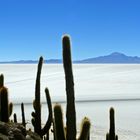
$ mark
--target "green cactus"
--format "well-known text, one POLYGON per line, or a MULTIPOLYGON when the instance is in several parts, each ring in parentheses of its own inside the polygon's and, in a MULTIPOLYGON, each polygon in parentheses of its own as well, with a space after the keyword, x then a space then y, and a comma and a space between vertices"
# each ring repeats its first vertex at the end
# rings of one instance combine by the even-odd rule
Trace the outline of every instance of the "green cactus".
POLYGON ((109 140, 109 133, 107 133, 106 136, 106 140, 109 140))
POLYGON ((0 111, 0 120, 4 122, 8 122, 9 121, 9 117, 11 116, 13 108, 13 104, 11 102, 9 105, 8 93, 8 89, 5 87, 1 87, 0 90, 0 108, 1 106, 0 111))
POLYGON ((21 108, 22 120, 22 124, 25 128, 26 127, 25 114, 24 109, 24 105, 25 104, 21 103, 21 108))
POLYGON ((17 116, 15 112, 13 115, 14 119, 14 123, 17 123, 17 116))
POLYGON ((116 135, 115 140, 118 140, 118 135, 116 135))
POLYGON ((35 112, 32 112, 32 117, 33 115, 32 122, 32 123, 34 127, 34 131, 40 135, 42 137, 48 132, 51 126, 52 120, 52 106, 50 97, 49 92, 50 91, 46 88, 45 90, 47 103, 49 112, 48 120, 45 125, 43 129, 41 126, 41 109, 40 94, 40 82, 41 72, 43 61, 43 57, 40 57, 38 65, 37 75, 36 79, 35 94, 35 99, 33 103, 33 105, 35 112))
POLYGON ((90 120, 86 117, 85 117, 82 122, 81 128, 80 135, 78 139, 79 140, 88 140, 90 131, 90 120))
POLYGON ((110 125, 109 136, 111 140, 115 140, 115 122, 114 113, 114 109, 112 108, 110 108, 110 125))
POLYGON ((4 86, 4 75, 2 73, 0 76, 0 88, 4 86))
POLYGON ((66 116, 67 120, 66 125, 67 125, 66 136, 67 140, 76 140, 76 118, 75 103, 74 88, 74 84, 72 68, 71 53, 70 39, 69 36, 65 35, 65 37, 64 35, 62 40, 63 48, 63 63, 65 75, 66 85, 67 102, 66 116))
POLYGON ((54 117, 55 131, 56 140, 66 140, 65 135, 64 126, 63 121, 63 117, 62 110, 60 105, 56 104, 54 107, 54 117))
POLYGON ((115 134, 115 112, 113 107, 111 107, 110 110, 110 126, 109 133, 106 135, 106 139, 109 140, 118 140, 118 136, 116 135, 115 134))

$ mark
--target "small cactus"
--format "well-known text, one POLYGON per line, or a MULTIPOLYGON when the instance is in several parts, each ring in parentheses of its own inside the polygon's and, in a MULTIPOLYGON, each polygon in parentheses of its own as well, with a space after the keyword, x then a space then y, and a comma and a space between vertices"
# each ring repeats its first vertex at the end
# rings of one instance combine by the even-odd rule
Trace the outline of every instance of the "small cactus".
POLYGON ((25 128, 26 127, 25 114, 24 109, 24 105, 25 104, 21 103, 21 108, 22 120, 22 124, 25 128))
POLYGON ((85 117, 82 122, 81 130, 80 135, 78 139, 79 140, 88 140, 90 131, 90 123, 89 119, 85 117))
POLYGON ((110 126, 109 133, 107 133, 106 138, 106 140, 118 140, 118 136, 116 135, 115 134, 115 112, 113 107, 111 107, 110 110, 110 126))
POLYGON ((14 119, 14 123, 17 123, 17 116, 15 112, 13 115, 14 119))
POLYGON ((0 76, 0 88, 4 86, 4 75, 2 73, 0 76))
POLYGON ((62 110, 60 105, 56 104, 54 107, 54 118, 55 132, 56 140, 66 140, 65 135, 64 126, 63 121, 63 117, 62 110))

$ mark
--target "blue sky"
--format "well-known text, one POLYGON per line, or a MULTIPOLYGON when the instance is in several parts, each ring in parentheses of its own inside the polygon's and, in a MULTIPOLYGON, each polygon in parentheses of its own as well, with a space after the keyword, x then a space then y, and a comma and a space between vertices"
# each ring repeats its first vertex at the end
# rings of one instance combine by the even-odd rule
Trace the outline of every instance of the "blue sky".
POLYGON ((71 36, 72 44, 72 51, 73 59, 81 59, 103 55, 109 54, 113 52, 120 52, 124 53, 128 55, 136 56, 140 56, 140 0, 0 0, 0 61, 28 59, 36 60, 41 54, 45 59, 56 58, 61 58, 62 49, 61 40, 63 34, 68 34, 71 36))

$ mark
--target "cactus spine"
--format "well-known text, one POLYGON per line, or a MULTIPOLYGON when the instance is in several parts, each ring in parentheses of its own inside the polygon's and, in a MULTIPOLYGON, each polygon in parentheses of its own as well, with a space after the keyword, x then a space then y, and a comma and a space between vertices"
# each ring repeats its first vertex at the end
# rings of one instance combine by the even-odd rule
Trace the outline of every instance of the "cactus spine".
POLYGON ((63 46, 63 63, 65 75, 66 85, 67 102, 67 106, 66 115, 67 120, 66 125, 67 125, 66 136, 67 140, 76 140, 76 118, 75 103, 74 88, 74 84, 72 68, 71 53, 70 39, 69 36, 65 35, 62 40, 63 46))
POLYGON ((49 113, 48 120, 45 125, 44 128, 41 128, 41 109, 40 94, 40 82, 41 72, 43 61, 43 57, 40 57, 38 65, 37 75, 36 79, 35 92, 35 99, 33 103, 33 105, 35 112, 32 112, 33 120, 32 118, 32 123, 34 127, 34 131, 40 135, 42 137, 49 131, 52 121, 52 108, 51 101, 49 93, 49 90, 47 88, 45 89, 46 97, 47 102, 48 106, 49 113))

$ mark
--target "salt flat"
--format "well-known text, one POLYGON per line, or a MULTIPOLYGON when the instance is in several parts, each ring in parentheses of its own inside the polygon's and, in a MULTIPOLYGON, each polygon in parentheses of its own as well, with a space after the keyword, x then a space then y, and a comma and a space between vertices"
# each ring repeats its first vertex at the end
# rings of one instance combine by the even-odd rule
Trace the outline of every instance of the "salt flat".
MULTIPOLYGON (((140 98, 140 65, 136 64, 74 64, 73 67, 74 76, 75 84, 75 92, 77 100, 100 99, 112 99, 135 98, 140 98)), ((36 78, 37 64, 4 64, 0 66, 0 73, 3 73, 5 77, 5 85, 9 88, 10 98, 15 102, 20 102, 24 100, 27 102, 30 102, 34 96, 35 78, 36 78)), ((41 84, 42 95, 44 98, 44 91, 45 87, 49 88, 51 94, 52 100, 65 100, 65 84, 63 66, 62 64, 45 64, 42 71, 41 84)))
MULTIPOLYGON (((128 139, 139 140, 140 138, 140 119, 140 115, 139 108, 140 104, 139 100, 137 101, 114 101, 86 102, 88 100, 95 100, 128 99, 140 99, 140 65, 136 64, 75 64, 74 63, 73 68, 75 84, 75 90, 76 100, 81 100, 86 101, 76 103, 77 117, 77 125, 79 126, 81 121, 84 116, 88 116, 91 120, 92 124, 91 135, 94 139, 102 140, 105 139, 105 135, 108 130, 109 122, 109 108, 112 106, 116 109, 116 126, 117 132, 120 140, 130 140, 128 139)), ((10 101, 17 103, 22 103, 20 102, 28 103, 32 103, 34 97, 35 81, 37 68, 37 64, 4 64, 0 66, 0 73, 3 73, 5 77, 5 85, 9 88, 10 101)), ((65 84, 63 66, 62 64, 45 64, 43 67, 41 81, 41 91, 42 101, 45 101, 45 95, 44 90, 46 86, 49 88, 51 97, 53 101, 65 101, 65 84)), ((26 119, 28 120, 30 127, 31 113, 33 111, 32 104, 25 104, 26 119)), ((43 104, 42 109, 42 119, 45 123, 47 116, 47 108, 46 104, 43 104)), ((14 105, 14 112, 16 112, 20 122, 21 118, 20 105, 14 105)), ((64 112, 65 117, 65 102, 62 105, 64 112)))

